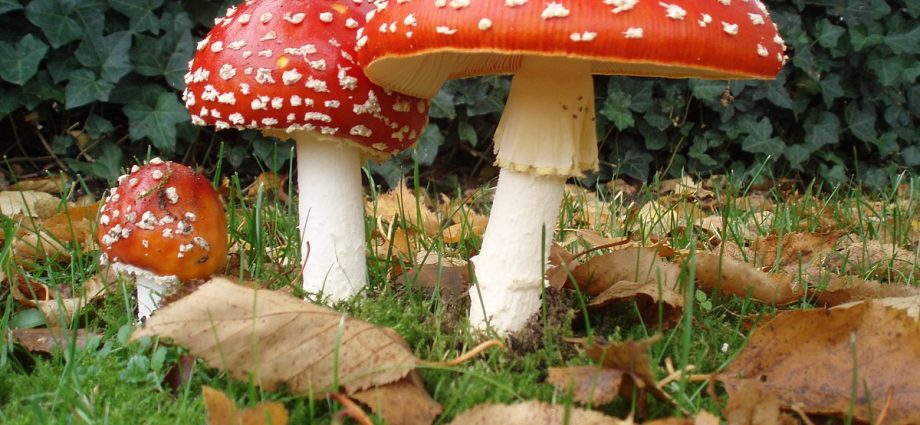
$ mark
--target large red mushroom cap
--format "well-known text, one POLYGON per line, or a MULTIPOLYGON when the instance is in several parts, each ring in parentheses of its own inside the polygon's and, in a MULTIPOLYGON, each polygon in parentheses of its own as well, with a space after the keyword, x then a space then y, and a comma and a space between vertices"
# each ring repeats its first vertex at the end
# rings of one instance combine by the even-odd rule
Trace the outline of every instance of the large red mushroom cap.
POLYGON ((734 79, 773 79, 785 62, 785 46, 765 6, 758 0, 559 0, 552 1, 520 0, 473 1, 469 0, 430 0, 426 1, 389 1, 376 12, 358 39, 359 58, 371 80, 385 87, 419 97, 432 97, 447 79, 517 72, 524 56, 563 57, 588 61, 593 74, 625 75, 680 78, 734 79))
POLYGON ((208 277, 225 265, 228 247, 227 221, 221 201, 207 178, 183 165, 155 159, 142 166, 135 166, 128 175, 122 176, 100 210, 97 240, 103 252, 103 261, 134 266, 160 276, 175 276, 182 280, 208 277))
POLYGON ((369 1, 342 0, 332 1, 300 0, 247 0, 244 4, 230 9, 201 42, 186 76, 185 103, 197 125, 214 125, 218 129, 272 129, 289 131, 307 130, 352 141, 373 157, 384 158, 409 147, 416 141, 427 123, 428 101, 386 91, 368 80, 354 57, 357 30, 364 25, 366 13, 374 9, 369 1))

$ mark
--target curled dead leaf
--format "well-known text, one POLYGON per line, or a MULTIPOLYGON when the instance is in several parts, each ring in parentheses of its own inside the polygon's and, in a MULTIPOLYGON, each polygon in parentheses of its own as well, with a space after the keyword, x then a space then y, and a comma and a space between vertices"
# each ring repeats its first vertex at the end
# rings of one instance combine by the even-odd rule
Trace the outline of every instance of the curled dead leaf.
POLYGON ((781 405, 779 400, 775 395, 764 390, 758 381, 745 381, 735 393, 729 398, 728 403, 723 412, 729 425, 794 425, 799 423, 791 417, 782 414, 780 410, 781 405))
POLYGON ((442 406, 431 397, 425 389, 421 377, 417 371, 412 371, 408 376, 395 382, 356 392, 351 397, 368 406, 389 425, 431 425, 443 410, 442 406))
POLYGON ((659 282, 662 286, 675 287, 679 273, 679 268, 674 264, 661 260, 658 256, 657 249, 645 247, 632 247, 625 249, 619 250, 593 258, 584 264, 575 268, 572 272, 574 283, 590 294, 595 295, 600 294, 615 283, 622 281, 645 282, 649 280, 659 282))
POLYGON ((558 389, 570 394, 575 402, 586 405, 601 406, 614 401, 618 395, 624 374, 623 370, 611 369, 593 365, 586 366, 558 367, 549 367, 547 381, 558 389))
POLYGON ((763 390, 774 395, 787 407, 797 404, 805 413, 843 417, 851 414, 855 420, 867 422, 887 404, 886 393, 892 391, 885 424, 911 424, 920 423, 920 371, 916 366, 916 359, 920 357, 920 323, 902 310, 871 302, 862 302, 846 308, 804 310, 783 312, 752 332, 744 349, 725 371, 716 377, 725 384, 731 398, 749 380, 761 382, 763 390))
POLYGON ((13 329, 11 333, 13 341, 31 352, 51 354, 59 350, 65 349, 68 345, 72 343, 78 348, 82 348, 92 338, 101 338, 102 335, 84 329, 72 330, 56 327, 51 328, 23 329, 13 329))
POLYGON ((793 302, 801 298, 802 294, 801 288, 793 287, 791 275, 776 273, 766 273, 748 264, 737 261, 729 257, 707 252, 697 252, 695 264, 696 268, 695 275, 700 287, 706 289, 734 295, 741 297, 750 297, 755 300, 769 304, 785 304, 793 302))
POLYGON ((644 282, 620 281, 615 283, 599 294, 588 303, 588 307, 596 308, 605 306, 612 303, 625 300, 635 300, 638 309, 645 323, 653 325, 660 323, 666 327, 670 327, 677 323, 681 317, 684 304, 684 297, 673 287, 655 279, 651 279, 644 282))
POLYGON ((223 278, 214 278, 201 286, 194 292, 158 310, 132 337, 159 336, 184 347, 213 367, 226 371, 236 379, 253 382, 271 391, 284 384, 291 392, 319 397, 342 387, 347 394, 397 381, 407 375, 417 365, 417 360, 398 335, 363 321, 346 317, 341 313, 277 292, 247 288, 223 278))
POLYGON ((251 408, 240 410, 234 401, 221 391, 207 386, 202 386, 202 394, 207 414, 207 425, 286 425, 289 419, 287 410, 283 404, 278 402, 262 402, 251 408))
POLYGON ((26 217, 46 217, 54 213, 55 208, 60 201, 60 199, 48 193, 35 191, 0 191, 0 214, 9 217, 21 214, 26 217))
POLYGON ((458 415, 450 424, 455 425, 557 425, 568 424, 591 425, 628 425, 629 423, 594 411, 536 401, 529 401, 512 405, 488 404, 476 406, 458 415))

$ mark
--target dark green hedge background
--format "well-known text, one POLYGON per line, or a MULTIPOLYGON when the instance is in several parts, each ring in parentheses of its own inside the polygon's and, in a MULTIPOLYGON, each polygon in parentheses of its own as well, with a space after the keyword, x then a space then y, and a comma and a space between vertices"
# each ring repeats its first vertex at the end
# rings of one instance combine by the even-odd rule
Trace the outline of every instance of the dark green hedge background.
MULTIPOLYGON (((602 170, 586 182, 605 181, 617 175, 637 180, 686 172, 703 175, 731 171, 750 174, 765 171, 775 176, 818 177, 835 184, 853 178, 869 186, 886 186, 898 173, 920 165, 920 0, 779 0, 766 2, 790 49, 791 60, 775 82, 675 80, 597 77, 597 102, 602 170)), ((0 155, 40 168, 63 168, 92 179, 113 180, 128 162, 153 154, 208 166, 222 158, 225 168, 252 175, 262 170, 287 170, 291 144, 280 144, 251 132, 220 132, 194 127, 179 100, 186 64, 216 15, 232 2, 153 0, 0 0, 0 155)), ((372 169, 391 183, 412 170, 414 164, 444 166, 445 154, 464 163, 487 162, 493 130, 509 87, 505 77, 450 82, 434 100, 432 121, 418 148, 372 169)))

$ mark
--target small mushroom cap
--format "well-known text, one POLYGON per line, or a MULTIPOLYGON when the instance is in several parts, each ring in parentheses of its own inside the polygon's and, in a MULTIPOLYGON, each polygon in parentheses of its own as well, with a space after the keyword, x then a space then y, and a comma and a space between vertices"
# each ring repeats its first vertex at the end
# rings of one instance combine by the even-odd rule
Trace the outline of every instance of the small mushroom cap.
POLYGON ((175 275, 181 280, 205 278, 219 270, 225 265, 228 247, 228 237, 226 216, 220 198, 207 178, 183 165, 154 158, 147 164, 135 168, 128 174, 119 178, 119 185, 113 189, 101 208, 96 236, 103 253, 102 260, 139 267, 161 276, 175 275))
POLYGON ((773 79, 785 62, 785 45, 763 4, 758 0, 566 0, 547 1, 527 0, 427 0, 423 1, 389 1, 374 13, 358 40, 359 59, 371 80, 385 87, 419 97, 433 97, 446 79, 516 72, 523 56, 558 56, 589 61, 593 74, 626 75, 679 78, 736 79, 773 79))
POLYGON ((201 125, 214 125, 218 129, 271 129, 291 132, 301 130, 352 141, 372 156, 381 159, 407 148, 415 143, 427 123, 428 101, 387 91, 369 81, 355 59, 356 32, 364 25, 366 13, 374 9, 369 1, 353 0, 318 1, 314 0, 249 0, 239 6, 228 10, 225 17, 218 18, 214 27, 199 44, 186 76, 187 87, 183 97, 195 123, 201 125))

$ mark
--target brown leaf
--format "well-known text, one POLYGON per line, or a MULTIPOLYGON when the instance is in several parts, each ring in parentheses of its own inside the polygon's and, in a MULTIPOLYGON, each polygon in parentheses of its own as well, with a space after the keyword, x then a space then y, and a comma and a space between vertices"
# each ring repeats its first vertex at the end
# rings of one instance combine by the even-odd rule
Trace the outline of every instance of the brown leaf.
POLYGON ((666 418, 653 420, 649 422, 645 422, 644 425, 720 425, 720 420, 712 414, 706 411, 700 411, 695 418, 666 418))
POLYGON ((602 307, 618 301, 627 300, 635 300, 640 313, 647 324, 659 324, 659 307, 662 308, 662 321, 664 326, 669 327, 676 323, 681 317, 685 298, 670 285, 660 284, 654 278, 643 283, 628 281, 620 281, 612 285, 594 298, 588 303, 588 307, 602 307))
POLYGON ((70 183, 70 180, 67 174, 62 173, 58 175, 31 179, 21 180, 10 186, 9 190, 20 191, 34 191, 47 193, 53 195, 57 195, 64 192, 70 183))
POLYGON ((485 404, 474 407, 458 415, 450 424, 455 425, 557 425, 568 424, 591 425, 627 425, 628 423, 613 417, 606 416, 598 412, 561 405, 557 405, 536 401, 529 401, 511 405, 485 404))
POLYGON ((398 336, 360 320, 348 318, 341 313, 272 291, 247 288, 223 278, 214 278, 201 286, 194 292, 158 310, 132 337, 158 336, 172 340, 212 366, 226 371, 233 377, 242 381, 254 379, 257 384, 271 391, 283 383, 291 392, 319 397, 342 386, 348 394, 396 381, 406 376, 415 366, 417 361, 398 336))
POLYGON ((57 299, 35 300, 33 303, 44 315, 49 326, 65 326, 71 323, 75 315, 79 314, 83 307, 94 301, 101 299, 110 291, 118 279, 111 269, 105 269, 86 280, 80 293, 62 297, 58 294, 57 299))
POLYGON ((398 186, 386 193, 380 195, 372 202, 367 203, 365 208, 368 215, 390 222, 405 223, 409 229, 419 229, 429 236, 440 234, 440 221, 435 213, 431 210, 430 203, 424 198, 416 197, 414 191, 409 189, 403 181, 398 186))
POLYGON ((662 260, 658 257, 656 248, 631 247, 593 258, 584 264, 575 268, 572 272, 576 284, 590 294, 595 295, 599 294, 615 283, 622 281, 645 282, 651 280, 672 288, 676 285, 679 269, 676 265, 662 260))
POLYGON ((781 405, 779 399, 773 394, 764 391, 759 381, 746 380, 740 387, 729 399, 728 403, 723 412, 729 425, 793 425, 797 423, 794 419, 788 416, 781 414, 780 409, 781 405))
POLYGON ((769 274, 755 268, 751 265, 734 260, 726 256, 705 252, 698 252, 695 261, 696 268, 695 275, 700 287, 706 289, 735 295, 741 297, 748 297, 761 302, 771 304, 786 304, 799 300, 802 295, 801 288, 793 288, 791 276, 775 273, 769 274))
POLYGON ((47 193, 34 191, 0 191, 0 214, 9 217, 16 215, 21 214, 27 217, 44 217, 53 213, 55 207, 60 201, 58 198, 47 193))
POLYGON ((827 290, 816 293, 817 304, 821 306, 834 306, 856 301, 860 301, 879 298, 902 297, 920 297, 920 287, 908 285, 884 285, 877 281, 863 279, 851 276, 838 276, 830 279, 827 285, 827 290))
POLYGON ((465 209, 465 217, 460 221, 455 223, 443 230, 442 235, 443 241, 450 244, 457 243, 472 237, 481 237, 485 232, 488 222, 488 217, 477 213, 469 209, 465 209))
POLYGON ((549 266, 547 269, 547 276, 548 286, 552 287, 558 290, 563 288, 569 280, 569 274, 579 263, 575 255, 571 254, 564 248, 554 242, 551 245, 548 258, 549 266))
POLYGON ((84 329, 77 330, 75 334, 72 330, 60 328, 40 328, 38 329, 12 329, 12 335, 13 341, 22 346, 29 351, 32 352, 51 354, 58 350, 64 350, 72 341, 77 348, 82 348, 91 337, 101 337, 101 335, 84 329))
POLYGON ((848 308, 822 309, 783 312, 752 332, 744 349, 726 370, 716 377, 726 385, 730 397, 738 392, 746 380, 761 381, 764 390, 775 395, 787 407, 797 403, 806 413, 845 416, 852 410, 855 419, 868 423, 871 411, 878 415, 886 401, 886 392, 893 391, 886 424, 920 424, 920 371, 915 364, 920 356, 920 324, 901 310, 866 302, 848 308))
POLYGON ((599 366, 591 365, 587 366, 557 367, 549 367, 547 382, 554 385, 557 389, 571 394, 574 401, 583 404, 589 404, 595 406, 600 406, 612 402, 618 395, 624 372, 620 370, 606 368, 599 366))
POLYGON ((790 233, 784 234, 781 241, 777 235, 770 235, 753 241, 752 249, 758 261, 754 264, 761 265, 766 270, 791 264, 800 264, 809 262, 814 258, 834 251, 838 240, 843 232, 838 231, 819 233, 790 233))
POLYGON ((863 240, 857 237, 850 235, 840 239, 838 252, 840 255, 829 262, 829 266, 838 270, 854 268, 858 271, 869 271, 872 278, 886 281, 913 282, 920 279, 920 272, 916 263, 917 257, 913 252, 896 246, 892 244, 874 240, 863 240))
POLYGON ((412 371, 407 377, 395 382, 354 393, 351 397, 368 406, 389 425, 430 425, 443 410, 442 406, 430 397, 417 371, 412 371))
MULTIPOLYGON (((397 278, 396 282, 402 285, 421 288, 431 292, 438 290, 446 301, 466 296, 469 288, 469 273, 472 266, 461 260, 445 258, 440 258, 441 262, 423 264, 412 269, 407 270, 397 278)), ((431 259, 438 262, 438 257, 434 254, 431 259)))
POLYGON ((630 399, 634 393, 633 388, 648 391, 663 400, 671 400, 658 386, 651 369, 648 353, 651 346, 661 338, 660 334, 641 341, 627 341, 620 343, 605 344, 595 343, 584 350, 586 355, 606 368, 624 371, 625 378, 620 389, 620 395, 630 399))
POLYGON ((219 390, 206 386, 202 386, 202 394, 207 413, 207 425, 286 425, 289 419, 287 410, 283 404, 278 402, 262 402, 251 408, 240 411, 235 402, 219 390))
POLYGON ((98 203, 87 206, 70 206, 61 211, 43 219, 26 220, 22 222, 20 231, 13 243, 13 253, 17 261, 22 263, 35 262, 46 262, 53 258, 61 260, 69 260, 73 254, 74 245, 83 251, 94 244, 93 225, 98 207, 98 203))

